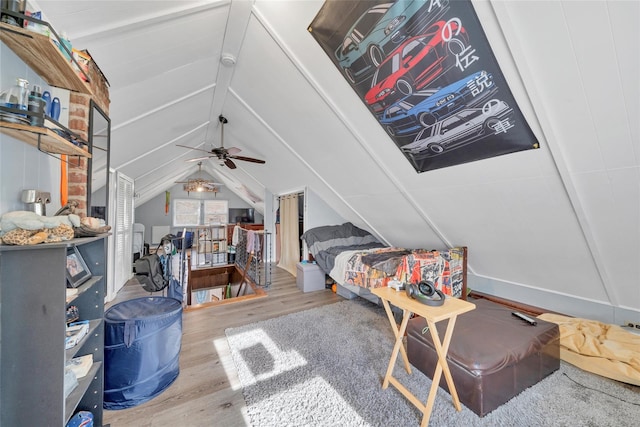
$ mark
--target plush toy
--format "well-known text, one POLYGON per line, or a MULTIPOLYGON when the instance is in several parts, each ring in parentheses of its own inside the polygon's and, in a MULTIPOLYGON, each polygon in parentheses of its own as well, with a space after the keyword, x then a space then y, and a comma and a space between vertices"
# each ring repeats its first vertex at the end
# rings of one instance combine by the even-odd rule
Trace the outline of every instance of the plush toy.
POLYGON ((28 230, 39 230, 45 228, 55 228, 61 224, 65 224, 74 227, 79 227, 81 223, 80 217, 75 214, 64 215, 48 217, 39 215, 31 211, 14 211, 3 214, 0 220, 0 230, 5 233, 17 228, 28 230))
POLYGON ((3 214, 0 220, 0 236, 3 243, 14 245, 33 245, 44 242, 47 243, 64 241, 73 239, 75 234, 75 229, 92 230, 103 232, 105 227, 100 228, 100 219, 89 217, 80 218, 77 214, 60 215, 51 217, 42 216, 30 211, 14 211, 3 214))
POLYGON ((81 221, 81 225, 82 225, 91 229, 98 229, 101 227, 101 223, 100 219, 92 217, 84 217, 79 221, 81 221))
POLYGON ((74 238, 74 228, 65 224, 61 224, 58 226, 51 229, 29 230, 17 228, 3 234, 1 239, 3 243, 13 245, 33 245, 45 242, 47 243, 65 241, 74 238))
POLYGON ((32 235, 37 233, 31 230, 19 229, 13 229, 2 236, 3 243, 11 245, 27 245, 32 235))

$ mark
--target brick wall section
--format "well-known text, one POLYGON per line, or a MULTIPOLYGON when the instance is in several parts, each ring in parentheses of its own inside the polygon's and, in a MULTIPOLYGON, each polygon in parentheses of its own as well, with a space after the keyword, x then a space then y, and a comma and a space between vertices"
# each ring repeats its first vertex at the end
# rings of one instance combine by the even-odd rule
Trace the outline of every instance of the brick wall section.
MULTIPOLYGON (((110 103, 109 94, 108 83, 100 71, 95 63, 91 60, 89 68, 90 87, 93 93, 93 97, 89 95, 71 92, 70 96, 69 115, 69 129, 79 134, 83 139, 88 141, 90 106, 91 98, 108 116, 110 103)), ((82 216, 87 216, 87 210, 88 158, 73 156, 68 156, 68 196, 69 201, 75 201, 79 204, 76 213, 82 216)))
POLYGON ((93 99, 104 112, 109 116, 109 108, 110 104, 109 91, 109 84, 95 62, 91 61, 89 65, 89 70, 88 74, 91 82, 91 87, 93 94, 93 99))

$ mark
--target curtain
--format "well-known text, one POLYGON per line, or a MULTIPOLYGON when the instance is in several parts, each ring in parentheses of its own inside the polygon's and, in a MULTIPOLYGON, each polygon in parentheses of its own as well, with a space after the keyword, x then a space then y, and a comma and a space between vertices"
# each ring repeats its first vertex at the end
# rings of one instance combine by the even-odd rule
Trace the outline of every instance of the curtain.
POLYGON ((281 251, 280 260, 277 266, 296 276, 296 268, 297 264, 300 260, 299 212, 298 211, 298 194, 293 194, 280 197, 280 221, 281 243, 281 251))

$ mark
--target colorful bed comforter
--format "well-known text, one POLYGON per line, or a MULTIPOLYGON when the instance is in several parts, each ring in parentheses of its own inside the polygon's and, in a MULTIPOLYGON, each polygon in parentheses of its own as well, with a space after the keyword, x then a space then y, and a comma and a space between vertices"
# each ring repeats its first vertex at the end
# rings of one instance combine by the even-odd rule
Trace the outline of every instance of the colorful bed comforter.
POLYGON ((390 280, 398 280, 405 283, 418 283, 422 281, 430 282, 444 293, 456 297, 461 297, 463 292, 464 248, 460 247, 442 251, 421 249, 413 250, 394 247, 386 247, 368 232, 357 227, 350 223, 340 225, 316 227, 304 233, 302 237, 320 268, 328 274, 341 285, 348 284, 368 288, 386 286, 390 280))
POLYGON ((386 286, 390 280, 398 280, 404 283, 411 283, 428 282, 447 295, 458 297, 462 297, 463 281, 463 270, 464 248, 453 248, 445 251, 429 250, 408 250, 400 248, 389 247, 381 249, 373 249, 361 251, 345 251, 338 255, 335 260, 334 266, 329 275, 340 284, 348 284, 368 288, 386 286))

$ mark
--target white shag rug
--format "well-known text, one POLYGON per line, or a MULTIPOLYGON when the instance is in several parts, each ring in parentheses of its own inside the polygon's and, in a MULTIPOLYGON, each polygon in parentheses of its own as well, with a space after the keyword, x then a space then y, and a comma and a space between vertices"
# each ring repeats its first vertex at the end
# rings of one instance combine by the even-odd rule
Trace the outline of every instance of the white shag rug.
MULTIPOLYGON (((393 346, 393 334, 384 309, 361 299, 354 299, 227 330, 227 338, 238 373, 252 426, 261 427, 306 426, 408 426, 421 424, 422 414, 391 385, 383 391, 381 385, 393 346)), ((448 393, 439 388, 429 426, 578 426, 619 427, 636 425, 640 417, 640 388, 621 383, 583 371, 562 361, 559 370, 482 418, 463 406, 461 413, 456 411, 448 393)), ((393 375, 425 403, 431 382, 429 378, 416 369, 408 376, 399 357, 393 375)))

